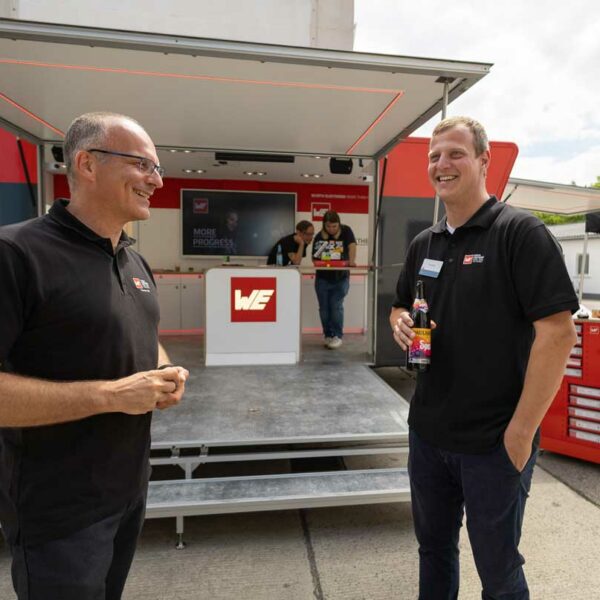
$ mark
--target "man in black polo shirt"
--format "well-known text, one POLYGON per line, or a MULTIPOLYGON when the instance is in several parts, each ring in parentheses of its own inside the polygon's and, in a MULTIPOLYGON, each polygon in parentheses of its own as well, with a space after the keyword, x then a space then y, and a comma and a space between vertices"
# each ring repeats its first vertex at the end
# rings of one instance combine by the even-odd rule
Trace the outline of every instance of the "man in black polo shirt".
POLYGON ((155 148, 144 128, 130 118, 108 113, 91 113, 74 120, 66 134, 64 151, 72 200, 57 200, 46 216, 0 229, 0 497, 0 520, 13 557, 13 584, 20 600, 83 600, 120 598, 143 520, 149 468, 150 424, 152 411, 179 403, 188 373, 184 368, 171 366, 157 339, 159 312, 152 273, 143 258, 129 247, 132 242, 122 229, 128 221, 149 218, 150 196, 163 184, 155 148))
POLYGON ((281 266, 286 266, 290 264, 299 265, 306 254, 306 247, 311 243, 314 236, 314 227, 310 221, 303 220, 297 223, 295 233, 283 237, 275 244, 268 255, 267 265, 277 265, 277 253, 281 251, 281 266))
POLYGON ((396 342, 406 351, 414 335, 408 310, 412 305, 417 278, 423 280, 430 313, 437 326, 432 333, 432 362, 429 371, 419 374, 409 413, 410 436, 409 470, 415 531, 419 543, 421 600, 457 599, 459 584, 458 539, 464 512, 484 599, 527 600, 529 594, 518 549, 525 506, 538 447, 538 427, 559 386, 570 350, 576 339, 571 315, 579 307, 557 243, 539 219, 497 201, 486 192, 485 178, 490 159, 487 137, 481 125, 470 118, 458 117, 443 120, 432 133, 429 156, 429 179, 446 208, 447 217, 415 238, 408 250, 405 266, 399 278, 390 320, 396 342))

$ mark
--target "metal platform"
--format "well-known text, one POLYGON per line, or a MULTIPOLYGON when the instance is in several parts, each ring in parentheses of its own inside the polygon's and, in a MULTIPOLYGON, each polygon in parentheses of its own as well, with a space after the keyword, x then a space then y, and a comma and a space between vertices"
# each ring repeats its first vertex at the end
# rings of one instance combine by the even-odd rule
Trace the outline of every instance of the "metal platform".
POLYGON ((346 342, 344 352, 323 351, 320 341, 313 338, 302 363, 288 366, 232 367, 202 367, 202 346, 200 337, 163 339, 173 362, 187 366, 191 373, 181 405, 155 414, 152 429, 152 465, 176 465, 184 470, 186 479, 150 482, 147 518, 177 517, 178 547, 183 547, 183 517, 193 515, 403 501, 409 499, 408 479, 405 468, 346 470, 313 473, 281 473, 255 476, 207 477, 200 467, 209 463, 243 463, 262 461, 337 458, 406 453, 408 438, 408 403, 376 375, 365 363, 365 355, 361 350, 364 338, 346 342))
POLYGON ((408 434, 407 419, 408 404, 364 365, 354 363, 330 365, 306 363, 292 366, 246 367, 215 367, 192 370, 185 397, 181 406, 155 414, 152 431, 152 449, 158 449, 317 443, 324 442, 346 443, 351 442, 406 442, 408 434))
POLYGON ((409 500, 410 496, 408 477, 406 469, 371 469, 351 471, 310 473, 184 480, 150 482, 146 514, 147 518, 216 514, 348 505, 393 502, 409 500))

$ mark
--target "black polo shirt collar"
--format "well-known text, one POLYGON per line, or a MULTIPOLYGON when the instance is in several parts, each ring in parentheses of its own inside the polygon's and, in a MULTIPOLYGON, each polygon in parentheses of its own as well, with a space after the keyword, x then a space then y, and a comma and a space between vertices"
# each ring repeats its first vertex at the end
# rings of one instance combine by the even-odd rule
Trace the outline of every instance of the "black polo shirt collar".
POLYGON ((117 247, 113 253, 112 241, 108 238, 103 238, 79 220, 66 209, 70 201, 67 199, 57 199, 53 204, 48 213, 49 217, 59 225, 75 232, 89 241, 99 246, 110 254, 115 255, 123 249, 132 245, 135 240, 122 231, 117 247))
MULTIPOLYGON (((455 231, 462 228, 480 227, 484 229, 488 229, 497 217, 499 213, 502 209, 502 205, 495 196, 490 196, 488 200, 484 203, 466 223, 456 229, 455 231)), ((428 229, 434 233, 445 233, 447 230, 447 216, 428 229)))

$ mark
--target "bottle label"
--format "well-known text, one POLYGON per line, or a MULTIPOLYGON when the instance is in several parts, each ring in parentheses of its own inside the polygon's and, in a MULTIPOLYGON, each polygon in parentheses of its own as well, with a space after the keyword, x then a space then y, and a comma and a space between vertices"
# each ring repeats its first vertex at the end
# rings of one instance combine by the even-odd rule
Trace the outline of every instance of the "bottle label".
POLYGON ((415 364, 431 364, 431 329, 425 328, 413 328, 412 331, 416 333, 409 350, 408 362, 415 364))
POLYGON ((413 310, 415 311, 428 312, 429 308, 427 303, 424 299, 420 299, 416 298, 413 304, 413 310))

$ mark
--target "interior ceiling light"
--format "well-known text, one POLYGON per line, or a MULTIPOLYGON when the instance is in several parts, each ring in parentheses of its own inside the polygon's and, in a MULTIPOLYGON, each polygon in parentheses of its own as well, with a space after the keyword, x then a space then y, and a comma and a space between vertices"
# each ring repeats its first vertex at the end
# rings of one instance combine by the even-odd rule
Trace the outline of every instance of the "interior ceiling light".
POLYGON ((303 173, 300 175, 305 178, 320 178, 324 175, 320 174, 317 174, 303 173))
POLYGON ((192 173, 195 171, 192 169, 183 169, 181 170, 185 173, 192 173))

